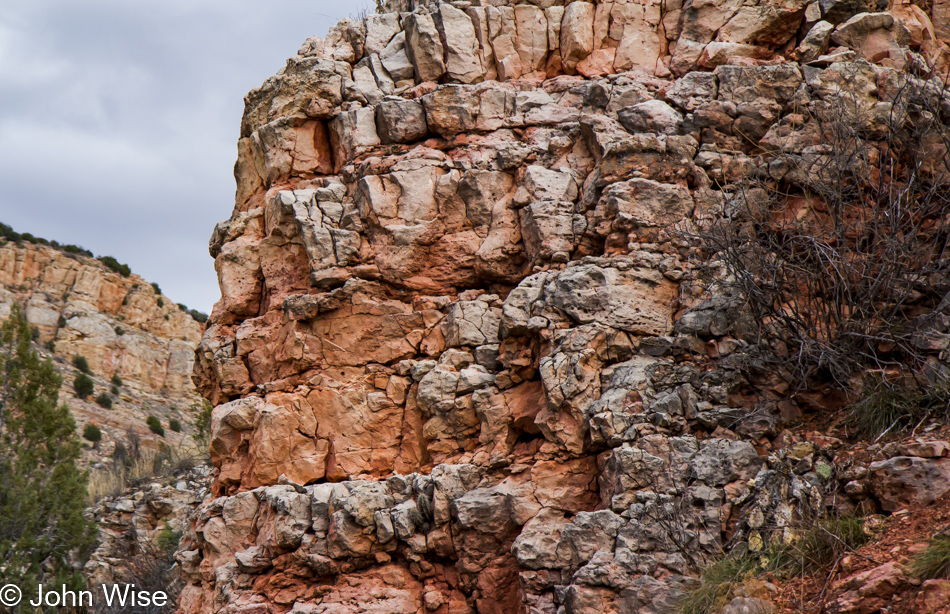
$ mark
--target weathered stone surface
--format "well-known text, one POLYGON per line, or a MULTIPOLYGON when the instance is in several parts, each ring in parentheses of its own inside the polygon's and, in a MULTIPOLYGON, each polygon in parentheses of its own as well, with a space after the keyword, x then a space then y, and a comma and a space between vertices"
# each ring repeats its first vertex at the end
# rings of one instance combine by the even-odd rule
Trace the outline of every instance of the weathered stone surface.
POLYGON ((605 190, 602 197, 606 202, 606 208, 614 228, 628 230, 636 226, 667 226, 681 222, 690 217, 693 211, 693 200, 688 190, 680 185, 661 183, 645 179, 632 179, 628 181, 615 183, 605 190))
POLYGON ((475 129, 480 111, 480 101, 474 94, 474 90, 457 86, 439 88, 434 92, 425 96, 423 100, 426 110, 427 121, 430 129, 440 135, 447 136, 461 132, 475 129))
POLYGON ((923 582, 915 599, 914 607, 916 612, 920 614, 938 614, 946 610, 950 605, 950 580, 932 579, 923 582))
POLYGON ((950 41, 950 2, 947 0, 935 0, 932 5, 931 12, 931 20, 934 27, 937 38, 944 42, 950 41))
POLYGON ((617 268, 592 265, 571 266, 552 279, 547 288, 550 303, 567 314, 578 323, 598 322, 622 330, 644 334, 664 334, 669 331, 671 324, 667 301, 672 298, 673 284, 651 271, 634 268, 617 268))
POLYGON ((676 80, 666 93, 666 98, 683 110, 690 112, 700 106, 717 98, 718 90, 718 83, 715 75, 707 72, 691 72, 676 80))
POLYGON ((910 35, 903 23, 896 21, 890 13, 859 13, 837 27, 831 37, 834 43, 857 50, 862 57, 869 61, 879 62, 883 60, 889 60, 888 65, 902 69, 905 63, 904 52, 910 40, 910 35))
POLYGON ((772 614, 776 610, 774 605, 771 602, 758 598, 736 597, 725 606, 722 610, 722 614, 772 614))
POLYGON ((383 100, 376 108, 376 120, 377 134, 383 143, 409 143, 423 139, 429 133, 424 109, 421 103, 417 101, 395 98, 390 100, 383 100))
POLYGON ((439 4, 438 24, 446 55, 445 67, 446 73, 449 78, 462 83, 473 83, 481 80, 485 74, 478 53, 478 44, 474 27, 471 20, 467 14, 449 4, 439 4))
POLYGON ((620 121, 629 132, 640 133, 677 134, 683 121, 682 115, 663 101, 657 100, 652 100, 633 105, 620 111, 620 121))
POLYGON ((758 6, 742 6, 731 16, 726 24, 718 31, 716 40, 720 42, 750 44, 762 47, 775 48, 787 42, 795 34, 791 29, 798 25, 801 21, 807 2, 803 0, 787 0, 758 6))
POLYGON ((798 50, 799 58, 802 63, 808 63, 816 59, 820 56, 827 52, 834 27, 832 24, 826 21, 820 21, 814 24, 800 44, 798 50))
POLYGON ((406 34, 406 48, 408 57, 414 67, 417 80, 422 82, 437 81, 445 72, 446 68, 443 60, 444 54, 444 49, 434 22, 431 16, 426 11, 416 11, 404 20, 404 26, 406 34))
POLYGON ((574 69, 580 61, 586 58, 594 50, 594 34, 593 30, 595 9, 593 3, 583 2, 572 2, 566 7, 559 32, 559 46, 562 64, 566 70, 570 71, 574 69))
MULTIPOLYGON (((101 528, 89 560, 82 570, 85 576, 93 585, 117 583, 127 581, 131 576, 130 564, 139 551, 168 530, 181 531, 187 526, 190 517, 208 495, 211 478, 211 469, 203 464, 117 495, 102 498, 86 511, 101 528)), ((199 551, 178 554, 179 565, 198 564, 201 559, 199 551)))
POLYGON ((568 522, 561 513, 553 510, 544 510, 528 522, 512 545, 512 551, 520 564, 530 569, 555 569, 566 566, 570 563, 566 560, 567 552, 559 556, 558 550, 561 543, 561 535, 568 522))
POLYGON ((641 2, 625 3, 614 3, 610 11, 610 26, 607 34, 609 39, 620 39, 614 56, 613 71, 620 72, 636 67, 642 67, 656 74, 668 74, 667 67, 662 64, 661 59, 665 55, 668 41, 663 35, 667 20, 675 27, 675 18, 679 9, 666 10, 664 20, 661 4, 650 0, 641 2))
POLYGON ((341 113, 330 122, 331 142, 337 159, 344 159, 352 157, 376 145, 380 145, 380 140, 376 130, 375 114, 372 108, 362 108, 341 113))
POLYGON ((826 610, 834 614, 870 614, 876 611, 889 602, 892 596, 906 586, 907 580, 899 567, 893 563, 888 563, 838 581, 833 587, 833 593, 838 595, 826 605, 826 610))
POLYGON ((543 10, 529 4, 517 4, 513 8, 515 28, 517 32, 515 47, 521 62, 522 70, 527 73, 542 69, 548 52, 548 24, 543 10))
POLYGON ((862 13, 874 12, 878 3, 867 0, 819 0, 818 4, 820 8, 821 14, 824 19, 834 24, 839 24, 845 22, 855 15, 862 13))
POLYGON ((890 459, 873 463, 869 467, 869 481, 872 491, 881 501, 882 507, 888 511, 895 511, 914 505, 929 505, 950 491, 950 458, 924 458, 905 456, 899 456, 890 459))
POLYGON ((296 57, 289 60, 287 66, 281 74, 270 78, 259 88, 252 90, 245 98, 245 112, 241 127, 241 137, 249 137, 262 126, 280 117, 308 117, 327 120, 337 112, 342 101, 342 90, 343 76, 336 71, 336 66, 332 61, 316 57, 296 57))
POLYGON ((294 614, 366 614, 374 613, 415 614, 422 610, 422 584, 403 568, 397 565, 387 565, 380 568, 356 573, 334 585, 318 599, 311 603, 296 601, 290 611, 294 614))
MULTIPOLYGON (((904 5, 900 17, 834 20, 803 0, 775 2, 460 2, 386 0, 379 16, 339 25, 324 41, 309 40, 298 56, 340 77, 339 94, 326 93, 320 101, 285 100, 286 113, 254 102, 239 152, 237 209, 210 242, 221 273, 223 297, 200 349, 196 381, 215 405, 213 504, 207 504, 182 542, 188 584, 182 611, 316 612, 668 613, 691 583, 700 562, 743 540, 754 549, 790 534, 789 520, 850 507, 920 497, 893 462, 860 476, 834 474, 846 461, 784 427, 809 395, 794 396, 780 370, 763 366, 743 299, 730 293, 717 257, 699 251, 686 236, 713 223, 736 223, 735 198, 750 177, 803 187, 785 156, 821 157, 826 145, 815 125, 833 101, 853 94, 858 108, 880 118, 894 84, 904 22, 916 53, 927 53, 925 18, 904 5), (906 490, 901 496, 874 485, 886 479, 906 490), (880 40, 889 41, 885 56, 871 50, 880 40), (331 147, 316 146, 321 126, 331 147)), ((943 447, 919 443, 903 450, 923 474, 942 480, 943 447)), ((756 593, 723 605, 737 612, 764 606, 756 593)), ((37 322, 52 320, 39 301, 33 308, 37 322)), ((301 97, 316 90, 300 83, 301 97)))
POLYGON ((364 51, 366 55, 379 54, 401 30, 398 15, 393 13, 374 13, 367 16, 365 20, 366 26, 366 35, 364 45, 364 51))
POLYGON ((498 331, 500 323, 500 310, 483 301, 477 300, 454 303, 450 308, 444 321, 443 328, 446 343, 448 347, 465 346, 478 346, 499 342, 498 331))
POLYGON ((521 210, 521 233, 527 254, 534 263, 553 259, 563 262, 568 259, 575 243, 573 211, 574 207, 571 202, 544 200, 534 202, 521 210))
POLYGON ((691 462, 695 477, 710 485, 721 486, 736 480, 748 480, 755 476, 762 464, 761 460, 752 445, 747 442, 722 440, 710 440, 703 443, 691 462))
POLYGON ((414 74, 414 67, 409 58, 406 40, 406 31, 402 30, 390 40, 389 44, 380 51, 379 55, 381 64, 393 80, 400 81, 412 79, 414 74))
POLYGON ((900 444, 898 447, 899 454, 903 456, 912 456, 924 458, 942 458, 950 455, 950 442, 937 440, 929 441, 918 440, 900 444))

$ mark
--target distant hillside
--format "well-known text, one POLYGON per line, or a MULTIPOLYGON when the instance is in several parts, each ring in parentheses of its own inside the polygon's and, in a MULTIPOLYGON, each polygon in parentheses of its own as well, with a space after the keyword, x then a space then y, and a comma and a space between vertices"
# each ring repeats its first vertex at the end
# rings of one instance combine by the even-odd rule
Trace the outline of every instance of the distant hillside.
POLYGON ((153 284, 132 273, 129 267, 108 256, 95 258, 89 250, 14 232, 9 226, 0 224, 0 318, 8 317, 12 305, 19 302, 33 328, 36 341, 42 352, 52 357, 64 380, 60 399, 69 405, 80 429, 95 439, 93 424, 102 436, 99 442, 87 441, 88 459, 92 466, 111 459, 119 442, 124 450, 139 445, 145 450, 158 450, 163 443, 173 448, 191 444, 196 416, 203 404, 191 380, 195 348, 203 332, 206 315, 171 301, 153 284), (75 365, 88 369, 92 392, 80 399, 73 384, 82 370, 75 365), (152 416, 152 428, 146 423, 152 416))

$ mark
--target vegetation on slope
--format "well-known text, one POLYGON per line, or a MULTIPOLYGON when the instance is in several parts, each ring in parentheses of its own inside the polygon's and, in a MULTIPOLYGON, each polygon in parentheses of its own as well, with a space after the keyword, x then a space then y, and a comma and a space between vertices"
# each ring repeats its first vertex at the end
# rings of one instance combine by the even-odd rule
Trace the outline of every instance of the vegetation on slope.
POLYGON ((83 514, 87 489, 87 475, 77 467, 81 447, 74 422, 67 407, 57 403, 62 382, 50 360, 41 360, 39 354, 32 348, 30 327, 18 306, 14 305, 10 318, 0 327, 0 575, 5 582, 23 586, 35 585, 41 580, 48 585, 63 585, 74 590, 82 588, 82 579, 72 560, 85 560, 95 542, 96 528, 83 514))

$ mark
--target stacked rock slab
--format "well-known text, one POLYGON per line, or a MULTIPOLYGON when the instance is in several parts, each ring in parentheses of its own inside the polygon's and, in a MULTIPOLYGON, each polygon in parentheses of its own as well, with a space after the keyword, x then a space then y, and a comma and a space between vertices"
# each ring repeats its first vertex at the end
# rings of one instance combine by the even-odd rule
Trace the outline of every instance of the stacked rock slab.
POLYGON ((909 62, 938 61, 947 52, 925 13, 904 6, 897 16, 869 7, 820 3, 450 3, 402 1, 360 22, 345 19, 323 39, 309 39, 283 70, 248 95, 235 171, 238 187, 234 214, 215 228, 210 245, 223 294, 196 355, 195 382, 214 407, 211 452, 216 469, 212 497, 199 506, 177 556, 188 583, 179 606, 186 613, 579 613, 668 611, 698 566, 739 532, 762 541, 763 526, 781 529, 792 507, 822 508, 821 485, 836 482, 830 458, 812 444, 784 451, 780 422, 799 411, 778 374, 751 383, 740 373, 738 356, 752 352, 739 300, 708 295, 694 275, 695 255, 672 229, 722 215, 724 187, 755 172, 782 173, 761 152, 820 146, 807 111, 847 94, 864 110, 882 109, 909 62))

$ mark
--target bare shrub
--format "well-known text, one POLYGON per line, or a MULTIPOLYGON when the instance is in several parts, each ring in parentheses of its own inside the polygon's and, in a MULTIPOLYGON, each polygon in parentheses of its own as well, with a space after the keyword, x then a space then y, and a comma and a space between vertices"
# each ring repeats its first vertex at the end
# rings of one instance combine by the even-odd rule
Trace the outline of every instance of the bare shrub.
POLYGON ((769 170, 727 191, 725 216, 694 235, 727 272, 725 285, 743 296, 760 333, 803 387, 830 380, 842 388, 860 389, 856 376, 874 372, 885 383, 900 383, 905 374, 918 372, 932 349, 927 342, 928 329, 946 328, 950 299, 950 97, 944 87, 906 75, 894 84, 891 103, 869 104, 843 90, 833 101, 815 104, 807 123, 820 144, 770 154, 769 170))
POLYGON ((93 610, 93 614, 170 614, 176 611, 178 601, 183 585, 174 557, 180 535, 167 527, 160 533, 155 543, 138 541, 134 529, 130 528, 125 543, 131 544, 129 551, 126 555, 123 576, 115 579, 117 583, 134 585, 136 591, 146 591, 152 595, 158 591, 165 593, 168 602, 163 605, 132 606, 130 600, 123 604, 118 603, 114 600, 110 607, 101 597, 101 589, 97 589, 100 597, 96 606, 93 610), (171 537, 166 535, 167 530, 175 535, 171 537))
POLYGON ((113 497, 121 494, 128 488, 141 485, 157 478, 180 474, 188 471, 199 465, 210 463, 209 456, 190 440, 184 438, 178 446, 173 447, 165 445, 158 451, 141 448, 135 436, 129 442, 128 447, 118 442, 111 465, 91 472, 89 480, 89 501, 94 503, 105 497, 113 497))

